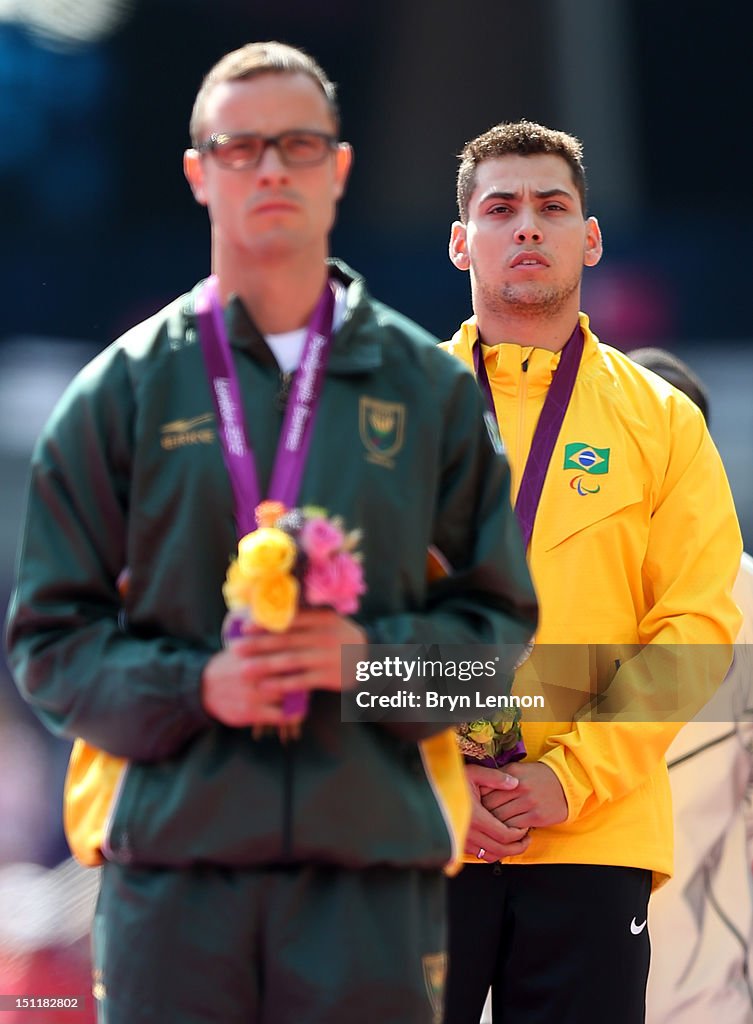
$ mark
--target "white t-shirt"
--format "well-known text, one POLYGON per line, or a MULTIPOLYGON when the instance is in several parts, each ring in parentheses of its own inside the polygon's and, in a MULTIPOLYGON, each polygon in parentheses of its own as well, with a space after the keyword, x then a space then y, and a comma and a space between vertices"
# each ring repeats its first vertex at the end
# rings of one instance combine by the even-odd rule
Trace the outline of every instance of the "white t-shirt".
MULTIPOLYGON (((265 339, 274 355, 282 373, 289 374, 296 370, 300 362, 308 327, 304 327, 293 331, 265 335, 265 339)), ((333 316, 333 332, 341 326, 345 316, 346 302, 346 288, 340 281, 334 281, 335 299, 335 304, 333 316)))

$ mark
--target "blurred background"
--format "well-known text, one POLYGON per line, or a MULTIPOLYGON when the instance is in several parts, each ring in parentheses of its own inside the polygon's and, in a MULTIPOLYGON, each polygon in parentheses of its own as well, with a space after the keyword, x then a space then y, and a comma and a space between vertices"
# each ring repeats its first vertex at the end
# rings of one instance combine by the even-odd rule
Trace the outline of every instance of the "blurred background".
MULTIPOLYGON (((344 137, 353 143, 357 157, 332 250, 366 275, 371 291, 445 338, 469 312, 468 281, 446 259, 449 226, 454 217, 455 156, 467 139, 499 121, 527 117, 577 134, 584 141, 590 184, 590 211, 599 217, 605 237, 605 260, 586 276, 584 305, 600 338, 623 349, 654 344, 674 350, 710 387, 713 434, 727 466, 749 550, 753 549, 753 330, 744 296, 750 286, 753 207, 738 194, 753 160, 753 136, 739 121, 753 94, 748 68, 753 8, 653 0, 475 0, 385 0, 367 5, 344 0, 281 0, 263 5, 240 0, 0 0, 0 188, 2 196, 0 299, 0 612, 9 597, 30 447, 52 405, 74 372, 104 345, 208 273, 209 235, 205 211, 193 203, 180 163, 193 99, 204 73, 223 53, 253 39, 276 38, 309 49, 340 87, 344 137)), ((47 737, 19 700, 0 658, 0 992, 18 991, 46 934, 64 935, 68 952, 82 935, 95 879, 64 876, 65 899, 53 883, 70 870, 60 824, 61 787, 68 746, 47 737), (46 886, 48 911, 34 913, 36 886, 46 886)))

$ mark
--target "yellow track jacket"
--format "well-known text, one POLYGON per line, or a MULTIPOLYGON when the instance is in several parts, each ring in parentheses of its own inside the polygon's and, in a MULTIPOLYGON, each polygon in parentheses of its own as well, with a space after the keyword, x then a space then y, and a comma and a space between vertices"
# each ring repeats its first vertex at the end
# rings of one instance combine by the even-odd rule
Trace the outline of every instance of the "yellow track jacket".
MULTIPOLYGON (((698 409, 680 392, 618 351, 600 343, 580 313, 586 345, 571 399, 547 472, 529 551, 529 564, 540 603, 540 622, 533 654, 517 673, 514 692, 544 694, 546 712, 523 712, 527 760, 541 760, 555 772, 565 792, 570 814, 560 825, 534 830, 529 849, 511 863, 587 863, 652 869, 655 887, 672 873, 672 811, 664 753, 679 728, 710 695, 726 674, 741 617, 730 593, 740 564, 742 543, 731 493, 721 461, 698 409), (589 713, 588 698, 606 694, 605 714, 589 713), (663 710, 651 718, 650 709, 655 698, 663 710)), ((514 501, 539 415, 560 354, 541 349, 504 344, 482 349, 501 434, 511 468, 514 501)), ((444 347, 472 368, 477 331, 475 316, 467 321, 444 347)))

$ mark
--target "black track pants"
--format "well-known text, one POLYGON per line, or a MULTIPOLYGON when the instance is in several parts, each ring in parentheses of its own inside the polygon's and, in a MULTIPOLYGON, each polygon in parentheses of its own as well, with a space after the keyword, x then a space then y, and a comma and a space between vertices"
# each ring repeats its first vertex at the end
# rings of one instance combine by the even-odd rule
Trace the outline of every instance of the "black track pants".
POLYGON ((449 966, 444 1024, 478 1024, 490 985, 494 1024, 643 1024, 645 1012, 645 993, 651 947, 646 922, 652 873, 641 869, 584 865, 478 865, 468 865, 449 884, 449 966))

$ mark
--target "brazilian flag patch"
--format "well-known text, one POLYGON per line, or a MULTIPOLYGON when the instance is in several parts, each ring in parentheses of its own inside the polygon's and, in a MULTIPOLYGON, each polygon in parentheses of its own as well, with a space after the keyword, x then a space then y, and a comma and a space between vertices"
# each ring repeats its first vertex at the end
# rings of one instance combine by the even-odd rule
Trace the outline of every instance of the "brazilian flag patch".
POLYGON ((603 475, 608 473, 609 469, 610 449, 597 447, 583 443, 576 442, 565 445, 564 470, 578 470, 593 475, 603 475))

